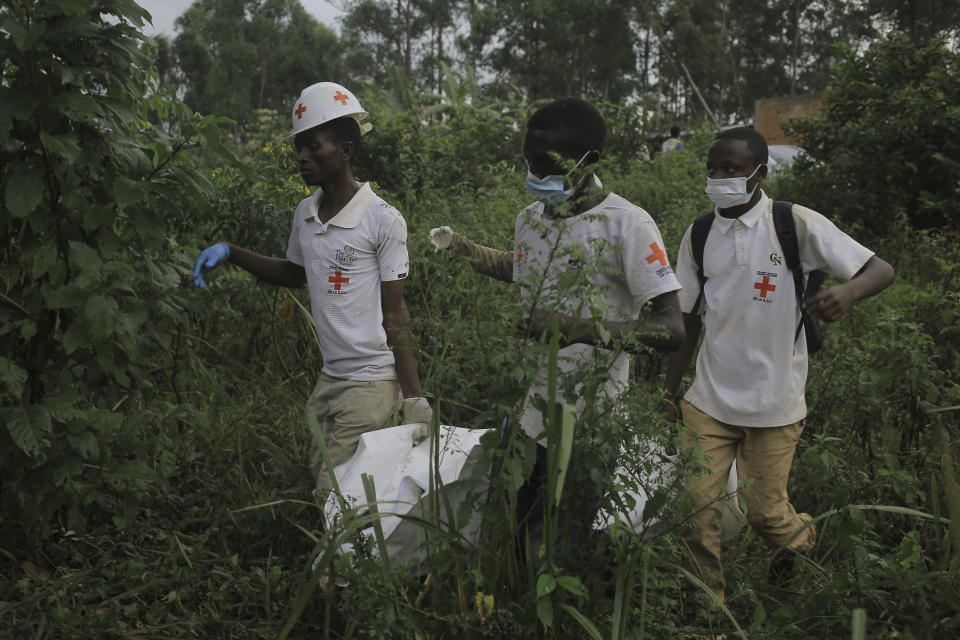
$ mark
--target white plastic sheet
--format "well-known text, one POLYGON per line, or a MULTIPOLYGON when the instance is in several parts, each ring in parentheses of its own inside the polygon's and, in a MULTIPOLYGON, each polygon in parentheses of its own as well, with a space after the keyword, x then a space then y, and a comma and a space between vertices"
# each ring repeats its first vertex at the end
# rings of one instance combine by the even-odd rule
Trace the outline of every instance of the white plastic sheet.
MULTIPOLYGON (((657 535, 662 532, 663 526, 654 518, 643 520, 643 512, 651 495, 668 490, 670 499, 679 499, 680 495, 675 456, 668 456, 655 451, 650 454, 655 456, 658 462, 650 473, 631 472, 622 467, 617 468, 616 475, 631 480, 626 483, 629 487, 620 497, 625 508, 614 514, 602 511, 598 514, 596 524, 598 528, 610 527, 617 519, 646 538, 657 535)), ((737 537, 746 520, 736 495, 738 486, 737 465, 734 459, 726 484, 726 494, 712 508, 720 512, 721 541, 726 542, 737 537)))
MULTIPOLYGON (((399 517, 405 515, 427 519, 430 485, 431 443, 430 438, 414 446, 411 438, 419 425, 409 424, 365 433, 353 458, 333 469, 348 507, 364 507, 367 503, 362 481, 362 474, 369 474, 374 480, 387 552, 393 562, 408 563, 422 559, 425 552, 426 532, 419 523, 399 517)), ((480 438, 490 430, 476 430, 441 425, 439 447, 440 510, 434 517, 444 530, 458 531, 466 544, 475 543, 480 524, 479 513, 468 514, 462 521, 454 521, 469 489, 477 487, 464 481, 471 475, 480 454, 480 438)), ((609 527, 616 518, 646 536, 657 535, 662 529, 653 518, 644 522, 642 515, 649 496, 663 488, 677 487, 674 458, 651 452, 658 457, 653 472, 628 474, 624 468, 617 469, 617 474, 633 478, 630 489, 624 493, 625 503, 634 505, 618 514, 598 513, 596 527, 609 527)), ((722 540, 735 538, 746 521, 736 498, 737 482, 736 463, 733 464, 727 484, 728 496, 716 505, 721 513, 722 540)), ((330 522, 341 516, 340 504, 334 495, 326 503, 325 514, 330 522)), ((347 543, 340 551, 348 554, 353 548, 347 543)))
MULTIPOLYGON (((353 458, 333 469, 348 507, 367 505, 362 480, 362 474, 370 475, 375 483, 379 512, 385 515, 380 519, 388 554, 392 561, 404 563, 422 558, 426 532, 418 523, 398 517, 404 515, 426 518, 430 486, 431 440, 427 439, 415 446, 411 440, 418 424, 409 424, 365 433, 353 458)), ((439 501, 441 507, 436 517, 442 529, 457 531, 469 544, 475 541, 480 522, 478 514, 473 514, 463 522, 449 522, 450 516, 457 517, 457 506, 465 499, 468 488, 464 480, 469 477, 480 453, 480 438, 489 430, 477 430, 440 425, 438 450, 440 490, 439 501)), ((332 494, 324 509, 328 520, 337 518, 341 512, 339 501, 332 494)), ((341 551, 350 551, 348 544, 341 551)))

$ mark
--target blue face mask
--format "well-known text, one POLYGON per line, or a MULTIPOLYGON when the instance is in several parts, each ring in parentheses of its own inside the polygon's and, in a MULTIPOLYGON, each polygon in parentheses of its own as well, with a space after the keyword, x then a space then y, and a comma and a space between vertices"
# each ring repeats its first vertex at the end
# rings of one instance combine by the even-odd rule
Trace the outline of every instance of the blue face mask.
MULTIPOLYGON (((545 200, 555 204, 559 204, 568 200, 574 193, 579 185, 574 185, 570 189, 565 188, 564 176, 558 175, 548 175, 541 178, 536 177, 529 169, 529 163, 526 181, 526 188, 527 192, 541 200, 545 200)), ((586 152, 572 170, 566 174, 568 176, 581 165, 591 152, 586 152)))

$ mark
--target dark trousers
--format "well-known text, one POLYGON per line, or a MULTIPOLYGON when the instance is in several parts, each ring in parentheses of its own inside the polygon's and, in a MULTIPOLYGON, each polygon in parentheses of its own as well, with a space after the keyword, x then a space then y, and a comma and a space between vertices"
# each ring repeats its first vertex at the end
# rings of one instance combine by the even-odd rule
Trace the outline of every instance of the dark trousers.
MULTIPOLYGON (((584 462, 574 446, 557 515, 556 547, 560 557, 575 561, 586 550, 582 548, 591 537, 594 522, 603 497, 599 487, 590 478, 584 467, 584 462)), ((517 519, 520 526, 518 530, 520 550, 526 549, 525 538, 529 540, 535 566, 540 564, 539 550, 544 538, 544 504, 547 485, 547 447, 537 445, 535 464, 529 479, 517 492, 517 519)), ((611 474, 615 465, 610 463, 605 470, 611 474)))

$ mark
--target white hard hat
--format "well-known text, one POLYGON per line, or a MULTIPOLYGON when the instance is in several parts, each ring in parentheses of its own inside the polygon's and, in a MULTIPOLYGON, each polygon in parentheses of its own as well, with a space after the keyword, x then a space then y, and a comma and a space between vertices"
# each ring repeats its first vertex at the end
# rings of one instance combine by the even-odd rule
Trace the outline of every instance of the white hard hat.
MULTIPOLYGON (((320 125, 337 118, 349 116, 354 118, 360 123, 368 114, 361 106, 355 95, 341 85, 330 82, 321 82, 309 86, 303 90, 294 105, 291 116, 292 129, 288 137, 293 137, 299 133, 320 125)), ((360 124, 361 134, 368 132, 373 127, 368 123, 360 124)))

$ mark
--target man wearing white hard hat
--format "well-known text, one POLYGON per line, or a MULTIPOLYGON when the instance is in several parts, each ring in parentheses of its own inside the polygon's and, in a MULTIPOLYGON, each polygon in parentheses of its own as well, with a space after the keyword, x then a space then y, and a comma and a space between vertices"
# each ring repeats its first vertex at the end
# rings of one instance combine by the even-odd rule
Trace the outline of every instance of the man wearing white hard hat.
MULTIPOLYGON (((307 413, 316 416, 331 463, 335 466, 351 458, 363 433, 389 426, 392 416, 401 409, 405 423, 430 423, 433 411, 422 393, 410 336, 411 320, 404 302, 404 281, 409 271, 406 224, 399 211, 373 193, 369 183, 358 183, 353 175, 352 161, 359 148, 361 136, 372 128, 362 121, 368 116, 353 93, 340 85, 324 81, 305 88, 292 108, 292 136, 301 174, 307 185, 320 187, 296 206, 285 258, 271 258, 223 241, 203 251, 194 265, 194 283, 205 287, 203 276, 218 265, 231 261, 267 283, 294 288, 307 284, 324 365, 315 389, 307 402, 307 413)), ((309 462, 319 491, 324 494, 331 487, 320 449, 314 441, 309 462)))

